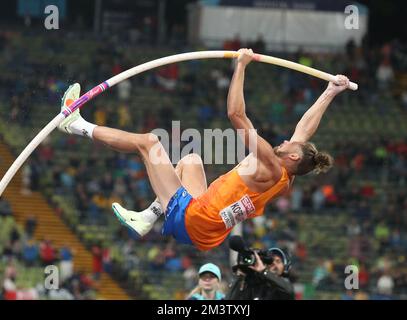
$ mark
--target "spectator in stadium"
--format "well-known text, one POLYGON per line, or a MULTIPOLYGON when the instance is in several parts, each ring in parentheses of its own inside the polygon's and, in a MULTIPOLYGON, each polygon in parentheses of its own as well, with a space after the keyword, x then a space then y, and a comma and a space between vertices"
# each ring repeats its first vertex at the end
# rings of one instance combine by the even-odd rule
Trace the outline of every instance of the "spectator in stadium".
POLYGON ((40 256, 42 263, 44 266, 51 265, 56 261, 56 253, 51 241, 47 239, 46 239, 40 243, 40 247, 39 248, 40 252, 40 256))
POLYGON ((320 284, 320 282, 327 278, 329 274, 326 263, 321 257, 319 260, 318 266, 314 269, 313 274, 312 284, 316 287, 320 284))
POLYGON ((8 201, 4 199, 0 199, 0 217, 3 216, 3 217, 10 216, 12 215, 12 211, 10 205, 8 201))
POLYGON ((32 171, 31 162, 29 161, 23 166, 22 173, 22 188, 20 192, 24 195, 28 195, 31 194, 32 190, 31 191, 32 181, 32 171))
POLYGON ((355 300, 354 294, 353 290, 346 290, 346 292, 341 296, 341 300, 347 301, 351 300, 355 300))
POLYGON ((5 300, 17 300, 17 287, 15 283, 16 278, 16 274, 12 274, 14 275, 6 275, 4 278, 4 280, 2 286, 2 296, 3 296, 5 300))
POLYGON ((231 40, 226 40, 223 44, 223 49, 225 50, 229 50, 236 51, 240 49, 241 47, 241 43, 240 36, 239 34, 235 34, 234 38, 231 40))
POLYGON ((15 254, 13 250, 13 246, 12 246, 10 241, 6 241, 2 249, 2 260, 8 261, 9 260, 15 256, 15 254))
POLYGON ((167 91, 171 91, 175 90, 178 82, 179 72, 179 68, 177 64, 171 64, 171 65, 161 68, 156 74, 156 79, 158 84, 162 89, 167 91))
POLYGON ((258 34, 257 38, 250 46, 253 50, 255 52, 261 54, 265 54, 266 52, 266 47, 264 39, 262 34, 258 34))
POLYGON ((62 282, 63 282, 71 277, 73 273, 73 256, 71 248, 67 245, 65 244, 64 246, 60 248, 59 252, 60 264, 60 277, 62 282))
POLYGON ((208 263, 201 266, 198 273, 199 277, 198 285, 187 295, 187 300, 224 300, 225 295, 220 291, 221 272, 218 266, 212 263, 208 263))
POLYGON ((376 76, 378 81, 379 87, 380 88, 384 90, 387 89, 390 84, 394 79, 394 72, 390 62, 390 58, 384 58, 377 70, 376 76))
POLYGON ((4 275, 4 279, 2 285, 2 295, 5 300, 34 300, 38 299, 38 295, 37 291, 33 288, 19 288, 16 283, 17 275, 17 270, 15 266, 14 261, 10 260, 8 264, 5 271, 4 275))
POLYGON ((13 254, 19 255, 20 249, 20 243, 21 235, 19 230, 16 225, 14 225, 10 232, 9 237, 13 252, 15 253, 13 254))
POLYGON ((26 219, 25 224, 25 231, 28 237, 31 238, 33 237, 37 224, 37 220, 35 216, 33 215, 31 215, 26 219))
POLYGON ((22 257, 27 266, 33 266, 38 262, 39 254, 39 249, 37 244, 31 239, 27 241, 27 243, 23 246, 22 253, 22 257))
POLYGON ((351 222, 346 226, 347 231, 347 235, 352 238, 353 237, 358 236, 361 232, 362 230, 360 225, 355 218, 352 218, 351 222))
POLYGON ((362 290, 364 290, 368 289, 368 288, 370 277, 368 270, 365 264, 366 263, 361 263, 359 267, 359 273, 358 271, 359 279, 359 285, 362 290))
POLYGON ((120 101, 127 102, 130 98, 131 93, 132 85, 130 80, 124 80, 118 84, 118 97, 120 101))
POLYGON ((385 270, 378 280, 377 283, 377 287, 378 293, 384 296, 386 296, 390 298, 393 292, 394 286, 394 282, 393 278, 390 274, 389 270, 385 270))
POLYGON ((99 245, 95 244, 92 248, 92 268, 93 276, 95 280, 99 280, 100 278, 100 276, 103 271, 103 254, 102 249, 99 245))
POLYGON ((192 264, 191 266, 187 267, 183 273, 183 277, 185 281, 185 287, 188 291, 192 290, 195 286, 196 280, 197 275, 198 277, 198 273, 196 269, 192 264))
POLYGON ((103 271, 109 273, 109 275, 112 271, 112 261, 111 257, 110 248, 109 247, 104 245, 102 251, 102 261, 103 271))

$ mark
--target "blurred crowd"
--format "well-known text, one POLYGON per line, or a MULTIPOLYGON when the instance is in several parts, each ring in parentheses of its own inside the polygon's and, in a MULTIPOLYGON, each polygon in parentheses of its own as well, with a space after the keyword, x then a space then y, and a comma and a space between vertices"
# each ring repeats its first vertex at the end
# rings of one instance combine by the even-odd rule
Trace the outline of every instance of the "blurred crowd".
POLYGON ((26 220, 24 227, 20 227, 15 220, 9 203, 1 198, 0 203, 0 216, 2 236, 0 242, 1 257, 0 262, 0 276, 1 282, 0 299, 9 300, 35 300, 39 299, 64 300, 76 300, 95 299, 97 286, 94 275, 89 275, 80 270, 75 270, 73 260, 74 253, 68 245, 56 247, 51 239, 35 240, 34 235, 36 227, 36 217, 31 217, 26 220), (45 268, 53 265, 58 267, 58 272, 53 280, 48 282, 50 287, 46 287, 46 275, 53 273, 45 268), (57 285, 57 289, 52 289, 52 285, 57 285))

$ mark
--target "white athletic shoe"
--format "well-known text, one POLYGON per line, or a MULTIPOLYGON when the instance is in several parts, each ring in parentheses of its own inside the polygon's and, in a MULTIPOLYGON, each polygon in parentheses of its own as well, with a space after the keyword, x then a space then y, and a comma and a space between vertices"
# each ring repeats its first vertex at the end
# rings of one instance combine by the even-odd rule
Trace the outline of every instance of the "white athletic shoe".
MULTIPOLYGON (((81 88, 79 83, 75 83, 68 88, 63 97, 61 103, 61 112, 62 112, 71 104, 76 100, 79 98, 81 88)), ((59 130, 66 133, 73 134, 72 130, 70 129, 70 125, 81 117, 79 108, 71 114, 63 121, 61 123, 58 127, 59 130)))
POLYGON ((141 237, 145 236, 152 228, 154 223, 146 220, 146 218, 139 212, 127 210, 117 203, 113 203, 112 206, 114 213, 121 223, 137 232, 141 237))

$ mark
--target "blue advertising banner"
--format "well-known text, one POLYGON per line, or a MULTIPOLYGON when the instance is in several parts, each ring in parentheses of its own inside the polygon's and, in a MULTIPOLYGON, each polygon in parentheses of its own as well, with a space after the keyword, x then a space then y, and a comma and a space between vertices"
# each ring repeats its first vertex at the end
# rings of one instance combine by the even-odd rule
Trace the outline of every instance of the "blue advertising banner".
POLYGON ((205 5, 232 6, 241 6, 245 7, 266 8, 285 9, 306 10, 331 11, 339 11, 343 12, 345 7, 349 5, 356 5, 360 9, 367 9, 366 7, 354 1, 342 0, 297 0, 202 0, 201 3, 205 5))
POLYGON ((60 18, 64 18, 66 14, 66 0, 18 0, 17 12, 19 16, 42 17, 45 15, 44 12, 45 8, 49 5, 54 5, 58 7, 60 18))

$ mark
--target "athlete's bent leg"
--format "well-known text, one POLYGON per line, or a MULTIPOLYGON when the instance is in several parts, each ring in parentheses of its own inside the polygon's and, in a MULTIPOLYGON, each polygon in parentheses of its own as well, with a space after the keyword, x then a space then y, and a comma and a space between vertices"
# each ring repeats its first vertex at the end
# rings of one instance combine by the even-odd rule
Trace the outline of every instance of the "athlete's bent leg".
POLYGON ((192 196, 194 198, 196 198, 203 194, 207 189, 207 182, 203 164, 201 157, 197 153, 193 153, 185 156, 179 161, 175 169, 176 172, 181 181, 182 184, 186 189, 192 196))
POLYGON ((155 134, 136 134, 105 127, 96 127, 93 132, 93 136, 94 140, 99 141, 118 151, 125 152, 133 152, 137 151, 141 156, 146 167, 151 185, 161 204, 164 211, 171 198, 181 186, 181 182, 177 175, 173 166, 164 148, 155 134))
MULTIPOLYGON (((199 155, 195 154, 189 154, 181 159, 177 164, 175 171, 180 179, 182 184, 189 193, 194 197, 198 197, 207 190, 207 183, 202 161, 199 155)), ((157 198, 149 207, 139 212, 128 210, 117 203, 113 203, 112 207, 119 220, 125 225, 131 228, 141 235, 145 235, 152 229, 153 225, 164 212, 157 198)))
MULTIPOLYGON (((150 134, 138 134, 126 132, 121 130, 97 126, 84 120, 77 109, 76 111, 69 116, 59 125, 59 129, 64 132, 85 136, 97 141, 101 142, 116 150, 127 153, 134 152, 138 152, 141 156, 145 164, 152 188, 159 199, 164 210, 171 198, 181 186, 181 182, 177 175, 173 166, 165 150, 159 141, 157 136, 150 134)), ((69 105, 79 97, 80 91, 80 85, 76 83, 68 88, 62 100, 61 111, 65 110, 69 105)))

